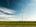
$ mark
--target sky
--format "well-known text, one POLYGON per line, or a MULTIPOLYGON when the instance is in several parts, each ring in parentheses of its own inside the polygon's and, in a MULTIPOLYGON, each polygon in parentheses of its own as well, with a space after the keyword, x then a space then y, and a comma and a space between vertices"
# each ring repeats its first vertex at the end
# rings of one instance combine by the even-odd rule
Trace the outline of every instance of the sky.
MULTIPOLYGON (((2 19, 6 20, 17 21, 34 21, 32 20, 36 21, 36 0, 0 0, 0 17, 3 17, 2 19)), ((0 19, 1 21, 1 18, 0 19)))
POLYGON ((28 3, 24 9, 23 16, 23 22, 24 20, 31 21, 36 21, 36 0, 31 0, 30 3, 28 3))
POLYGON ((21 7, 20 3, 21 5, 20 0, 0 0, 0 20, 15 20, 13 21, 17 20, 15 21, 22 20, 22 16, 21 17, 20 12, 22 14, 21 11, 22 13, 21 8, 21 7))

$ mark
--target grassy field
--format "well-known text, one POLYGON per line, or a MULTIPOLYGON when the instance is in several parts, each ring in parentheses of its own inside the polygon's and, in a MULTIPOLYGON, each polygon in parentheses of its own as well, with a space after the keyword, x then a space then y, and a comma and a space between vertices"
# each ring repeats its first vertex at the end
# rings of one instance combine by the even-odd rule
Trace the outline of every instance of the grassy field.
POLYGON ((15 25, 20 26, 36 26, 36 21, 0 21, 0 25, 8 25, 17 26, 15 25))

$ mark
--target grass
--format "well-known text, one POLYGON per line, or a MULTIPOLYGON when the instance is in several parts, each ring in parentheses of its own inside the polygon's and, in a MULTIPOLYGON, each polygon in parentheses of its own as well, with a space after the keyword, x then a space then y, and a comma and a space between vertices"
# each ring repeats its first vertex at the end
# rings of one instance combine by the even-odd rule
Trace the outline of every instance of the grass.
POLYGON ((19 25, 22 26, 20 25, 25 26, 32 26, 30 25, 35 26, 36 26, 36 21, 0 21, 0 25, 13 25, 14 26, 19 25))

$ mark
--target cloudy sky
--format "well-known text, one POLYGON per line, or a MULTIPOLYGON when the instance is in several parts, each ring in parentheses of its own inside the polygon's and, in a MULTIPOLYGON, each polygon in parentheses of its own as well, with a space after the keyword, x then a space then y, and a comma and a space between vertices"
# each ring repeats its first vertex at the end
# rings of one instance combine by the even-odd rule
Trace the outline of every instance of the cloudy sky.
POLYGON ((25 20, 28 21, 26 20, 31 21, 31 20, 34 21, 32 20, 36 21, 36 0, 0 0, 0 20, 3 19, 4 20, 9 20, 16 21, 20 21, 24 20, 23 21, 25 20), (2 18, 2 17, 3 17, 4 18, 2 18))
POLYGON ((30 3, 27 4, 24 9, 23 16, 23 20, 27 20, 29 21, 33 20, 31 21, 36 21, 36 0, 31 0, 30 3))
POLYGON ((21 14, 22 10, 21 12, 21 7, 20 3, 21 5, 20 0, 0 0, 0 20, 10 20, 17 21, 22 20, 22 12, 21 14))

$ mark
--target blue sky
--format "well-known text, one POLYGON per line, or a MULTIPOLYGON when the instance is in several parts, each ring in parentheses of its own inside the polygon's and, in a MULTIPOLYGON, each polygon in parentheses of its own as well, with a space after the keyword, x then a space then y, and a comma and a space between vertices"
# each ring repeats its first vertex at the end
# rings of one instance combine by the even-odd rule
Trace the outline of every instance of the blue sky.
POLYGON ((36 20, 36 0, 0 0, 0 10, 4 12, 0 12, 1 15, 0 15, 1 16, 5 17, 6 16, 7 18, 7 16, 10 17, 9 16, 14 18, 8 18, 11 20, 11 19, 14 20, 12 19, 17 20, 22 20, 23 18, 23 22, 25 20, 36 20), (7 15, 7 13, 10 14, 15 14, 13 15, 7 15), (2 13, 3 14, 1 14, 1 13, 2 13), (3 16, 3 15, 4 15, 4 16, 3 16))

